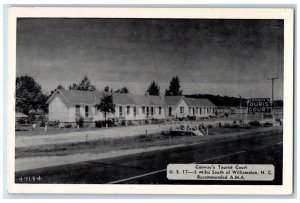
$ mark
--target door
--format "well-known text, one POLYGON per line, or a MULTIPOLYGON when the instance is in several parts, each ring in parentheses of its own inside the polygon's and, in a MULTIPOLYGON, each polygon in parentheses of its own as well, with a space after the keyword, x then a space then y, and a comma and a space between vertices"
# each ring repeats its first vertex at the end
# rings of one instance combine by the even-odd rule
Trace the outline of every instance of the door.
POLYGON ((169 116, 172 116, 172 107, 169 107, 169 116))

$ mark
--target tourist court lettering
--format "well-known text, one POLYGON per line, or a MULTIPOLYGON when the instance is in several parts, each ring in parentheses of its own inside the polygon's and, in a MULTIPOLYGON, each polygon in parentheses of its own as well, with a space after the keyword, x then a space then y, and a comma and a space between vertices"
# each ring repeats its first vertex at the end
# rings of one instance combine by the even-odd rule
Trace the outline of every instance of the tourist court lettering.
POLYGON ((272 103, 271 103, 269 98, 250 98, 248 101, 248 113, 271 113, 272 109, 272 103))

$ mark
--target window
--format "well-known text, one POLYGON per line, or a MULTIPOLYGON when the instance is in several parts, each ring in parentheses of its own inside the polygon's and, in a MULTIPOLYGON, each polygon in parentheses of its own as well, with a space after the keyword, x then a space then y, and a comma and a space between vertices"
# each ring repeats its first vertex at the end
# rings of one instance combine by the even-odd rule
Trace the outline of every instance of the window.
POLYGON ((161 115, 161 107, 159 107, 159 115, 161 115))
POLYGON ((130 106, 127 106, 127 115, 131 114, 130 113, 130 106))
POLYGON ((195 115, 195 108, 193 106, 192 111, 193 111, 193 115, 195 115))
POLYGON ((146 115, 149 116, 149 107, 146 107, 146 115))
POLYGON ((155 108, 151 107, 151 115, 155 114, 154 113, 154 109, 155 108))
POLYGON ((180 113, 184 113, 184 107, 180 107, 180 113))
POLYGON ((200 106, 200 116, 202 113, 202 108, 200 106))
POLYGON ((195 114, 198 114, 198 109, 200 108, 196 107, 195 112, 195 114))
POLYGON ((136 117, 136 106, 134 106, 133 109, 134 113, 134 117, 136 117))
POLYGON ((193 108, 189 107, 189 114, 193 113, 192 112, 191 109, 193 108))
POLYGON ((172 116, 172 107, 169 107, 169 116, 172 116))
POLYGON ((120 106, 119 109, 119 115, 121 118, 122 114, 122 106, 120 106))
POLYGON ((80 105, 76 105, 76 108, 75 113, 76 117, 80 117, 80 105))
POLYGON ((87 106, 85 106, 85 117, 89 117, 89 107, 87 106))
POLYGON ((144 116, 145 112, 145 106, 143 106, 142 109, 142 113, 144 116))

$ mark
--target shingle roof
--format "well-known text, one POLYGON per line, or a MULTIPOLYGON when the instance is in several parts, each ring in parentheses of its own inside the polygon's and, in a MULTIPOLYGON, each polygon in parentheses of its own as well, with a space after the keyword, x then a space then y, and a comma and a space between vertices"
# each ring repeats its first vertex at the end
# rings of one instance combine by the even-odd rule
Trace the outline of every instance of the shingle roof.
POLYGON ((103 93, 104 92, 93 91, 89 91, 71 90, 66 90, 58 89, 60 90, 56 90, 70 103, 75 104, 95 104, 100 102, 100 98, 102 97, 103 93))
MULTIPOLYGON (((121 105, 144 105, 163 106, 165 105, 170 106, 174 106, 178 104, 178 102, 185 96, 163 96, 165 97, 157 96, 153 96, 149 95, 147 96, 143 95, 131 94, 117 93, 113 93, 113 103, 121 105)), ((72 104, 88 104, 93 105, 99 103, 104 93, 103 92, 95 91, 67 90, 60 89, 56 92, 61 94, 66 100, 68 102, 72 104)), ((206 99, 185 98, 190 106, 216 106, 207 99, 206 99)), ((52 99, 50 98, 47 102, 48 102, 52 99)))
POLYGON ((190 98, 186 98, 187 101, 190 106, 215 106, 210 100, 206 99, 190 98))
POLYGON ((183 96, 164 96, 165 102, 166 105, 169 106, 173 106, 177 105, 180 100, 181 100, 183 96))
POLYGON ((149 96, 133 94, 126 94, 118 93, 114 93, 113 95, 113 99, 114 103, 119 104, 126 105, 124 104, 142 105, 148 105, 163 106, 164 104, 163 100, 161 97, 157 96, 149 96))
MULTIPOLYGON (((91 104, 91 105, 99 103, 104 93, 103 92, 93 91, 68 90, 64 90, 61 89, 57 90, 67 101, 68 102, 74 104, 91 104)), ((128 105, 126 104, 137 105, 151 105, 162 106, 165 104, 164 103, 162 98, 158 96, 150 96, 131 94, 118 93, 114 93, 113 96, 113 101, 115 104, 128 105)))
POLYGON ((22 113, 15 113, 15 117, 18 118, 28 118, 28 116, 22 113))

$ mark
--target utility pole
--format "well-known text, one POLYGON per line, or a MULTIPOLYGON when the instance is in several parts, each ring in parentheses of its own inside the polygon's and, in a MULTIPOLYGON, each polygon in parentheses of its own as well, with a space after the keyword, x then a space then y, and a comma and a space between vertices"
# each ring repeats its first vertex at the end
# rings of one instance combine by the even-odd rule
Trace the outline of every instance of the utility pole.
POLYGON ((241 119, 242 115, 242 110, 241 112, 242 106, 242 99, 241 101, 242 97, 243 96, 239 95, 240 101, 240 110, 239 112, 240 116, 241 119))
POLYGON ((273 123, 274 121, 274 80, 279 79, 278 77, 273 77, 271 78, 267 78, 267 80, 271 80, 272 82, 272 111, 273 123))

